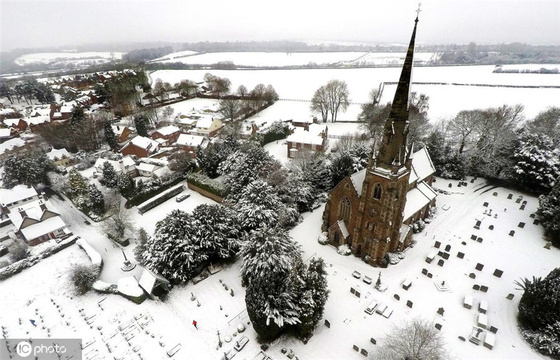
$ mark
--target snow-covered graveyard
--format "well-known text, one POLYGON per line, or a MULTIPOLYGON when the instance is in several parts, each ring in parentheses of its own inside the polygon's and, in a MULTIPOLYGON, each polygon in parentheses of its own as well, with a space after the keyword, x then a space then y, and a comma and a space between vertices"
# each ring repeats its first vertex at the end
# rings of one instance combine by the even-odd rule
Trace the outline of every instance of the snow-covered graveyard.
MULTIPOLYGON (((317 243, 323 207, 303 215, 303 221, 289 233, 303 247, 305 260, 315 256, 323 257, 328 265, 330 298, 326 306, 324 318, 329 326, 322 322, 306 345, 292 338, 280 338, 264 353, 274 359, 283 359, 291 352, 301 359, 359 359, 375 351, 392 325, 417 316, 430 320, 441 329, 453 357, 461 359, 529 359, 544 358, 532 350, 518 332, 516 314, 521 292, 513 282, 525 277, 544 276, 559 263, 560 250, 545 248, 542 229, 532 216, 538 205, 538 199, 504 188, 491 186, 483 179, 468 179, 465 186, 458 186, 458 182, 438 179, 434 187, 446 192, 439 195, 436 215, 423 231, 414 236, 416 245, 397 258, 400 262, 385 269, 371 267, 355 257, 338 255, 334 248, 317 243), (482 328, 478 346, 469 340, 474 327, 482 328), (363 310, 377 302, 379 313, 368 314, 363 310), (381 292, 373 288, 379 275, 385 291, 381 292), (412 284, 406 291, 402 285, 408 281, 412 284), (425 259, 434 256, 429 264, 425 259)), ((77 246, 73 246, 0 283, 0 302, 6 311, 0 312, 0 323, 6 336, 12 338, 66 337, 83 339, 84 359, 121 358, 126 359, 184 358, 217 359, 237 353, 234 348, 244 336, 250 341, 236 354, 239 359, 263 358, 244 307, 244 292, 239 275, 240 260, 195 285, 191 283, 174 288, 165 302, 148 300, 138 305, 120 296, 92 292, 80 297, 74 295, 68 276, 69 269, 76 264, 91 262, 85 252, 77 246)), ((111 245, 96 225, 84 225, 78 213, 69 220, 73 232, 87 241, 103 256, 105 263, 101 279, 113 283, 132 274, 119 269, 123 262, 121 251, 104 248, 111 245)), ((213 201, 187 190, 192 196, 179 204, 172 199, 142 215, 135 213, 134 220, 151 232, 156 222, 174 208, 190 211, 198 204, 213 201)), ((65 213, 72 213, 70 204, 52 199, 52 203, 65 213)), ((126 251, 132 259, 132 244, 126 251)))

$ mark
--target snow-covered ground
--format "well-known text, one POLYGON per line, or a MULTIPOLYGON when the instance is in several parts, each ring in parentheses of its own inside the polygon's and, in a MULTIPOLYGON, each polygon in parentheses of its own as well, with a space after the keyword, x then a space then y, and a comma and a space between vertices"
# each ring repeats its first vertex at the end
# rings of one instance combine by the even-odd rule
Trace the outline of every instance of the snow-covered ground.
POLYGON ((101 63, 106 62, 112 59, 121 59, 124 53, 120 52, 75 52, 77 53, 69 52, 60 52, 56 53, 38 53, 26 54, 19 57, 14 61, 16 64, 21 66, 29 64, 59 64, 70 63, 79 64, 94 61, 97 63, 101 63))
MULTIPOLYGON (((527 201, 524 211, 516 201, 521 194, 505 188, 491 188, 482 178, 459 189, 456 181, 437 179, 434 187, 449 191, 448 195, 440 194, 437 200, 437 215, 424 231, 414 236, 416 246, 408 250, 402 262, 386 269, 372 268, 354 256, 342 257, 332 247, 320 245, 316 239, 319 234, 323 207, 304 215, 304 220, 289 233, 303 247, 305 260, 315 255, 323 257, 328 265, 330 298, 326 306, 324 318, 330 321, 330 329, 321 323, 307 345, 290 338, 282 338, 273 343, 267 352, 273 359, 283 359, 282 348, 292 349, 299 359, 363 359, 362 355, 352 349, 353 344, 372 353, 394 324, 418 315, 440 324, 448 347, 455 359, 545 359, 530 348, 519 335, 516 320, 517 307, 521 293, 513 282, 523 277, 544 276, 560 262, 560 249, 544 249, 543 230, 530 216, 537 209, 538 199, 524 195, 522 201, 527 201), (476 322, 477 308, 482 299, 488 302, 488 325, 498 328, 494 350, 459 340, 459 335, 467 338, 476 322), (383 302, 394 310, 389 319, 376 314, 368 315, 363 311, 373 299, 383 302), (450 258, 438 267, 439 255, 429 265, 424 259, 434 248, 435 241, 441 242, 441 250, 450 245, 450 258), (381 271, 381 281, 389 288, 382 294, 350 274, 355 270, 375 280, 381 271), (465 309, 462 304, 465 295, 473 295, 474 301, 472 309, 465 309), (405 278, 413 281, 408 292, 400 286, 405 278), (360 288, 360 299, 350 293, 350 287, 360 288), (488 292, 473 290, 473 285, 486 285, 488 292), (445 281, 446 291, 439 291, 435 284, 445 281), (504 271, 501 279, 493 275, 496 268, 504 271), (431 279, 421 273, 423 268, 434 275, 431 279), (481 221, 480 230, 473 229, 477 219, 481 221), (482 243, 470 239, 472 235, 482 238, 482 243), (445 311, 443 317, 436 312, 441 306, 445 311), (477 263, 485 265, 481 271, 475 270, 477 263), (370 344, 370 337, 378 341, 378 345, 370 344), (513 300, 505 299, 509 293, 514 294, 513 300), (463 259, 456 256, 459 251, 465 254, 463 259), (517 226, 520 222, 527 223, 522 229, 517 226), (411 309, 405 303, 410 300, 413 304, 411 309), (515 230, 515 236, 509 236, 510 230, 515 230), (400 295, 400 302, 394 298, 394 294, 400 295), (476 279, 468 277, 474 272, 476 279)), ((219 359, 244 334, 250 341, 236 358, 253 359, 260 351, 244 309, 244 290, 240 284, 238 261, 199 283, 176 287, 165 302, 148 300, 137 305, 117 295, 105 295, 91 292, 81 297, 73 296, 68 274, 73 265, 90 261, 86 253, 76 245, 45 259, 35 266, 0 283, 0 303, 6 311, 0 312, 0 323, 7 328, 8 337, 61 337, 82 338, 85 344, 94 341, 83 352, 91 354, 98 351, 100 359, 119 354, 128 359, 137 359, 136 351, 145 359, 167 358, 166 351, 181 343, 181 348, 173 358, 219 359), (239 336, 236 329, 242 322, 248 329, 239 336), (198 330, 191 325, 193 320, 198 321, 198 330), (218 330, 223 346, 218 348, 218 330), (34 327, 29 320, 35 320, 38 326, 34 327), (110 355, 105 344, 111 348, 110 355)), ((131 276, 114 267, 122 262, 122 255, 118 249, 111 250, 115 260, 102 249, 106 245, 96 225, 84 225, 81 215, 69 211, 69 203, 52 200, 73 231, 89 242, 104 258, 105 267, 116 277, 131 276)), ((176 207, 190 212, 198 203, 213 202, 187 189, 191 197, 179 203, 172 199, 142 215, 132 212, 135 223, 151 232, 155 223, 176 207)), ((126 250, 131 256, 132 245, 126 250)))
MULTIPOLYGON (((493 73, 495 66, 445 66, 441 67, 415 67, 413 77, 414 82, 444 83, 448 85, 413 84, 411 90, 430 96, 428 115, 433 123, 443 118, 452 118, 461 110, 521 104, 525 107, 525 116, 530 119, 548 107, 557 105, 557 100, 560 96, 560 88, 546 88, 546 86, 559 86, 559 74, 533 74, 493 73), (516 86, 543 86, 540 88, 500 87, 497 85, 516 86), (471 86, 467 84, 479 84, 492 86, 471 86)), ((152 79, 160 78, 165 82, 176 83, 184 79, 203 81, 204 74, 210 72, 214 75, 230 79, 232 92, 241 84, 252 90, 259 83, 272 85, 282 99, 287 99, 309 101, 319 87, 334 79, 346 81, 350 94, 351 105, 347 111, 339 114, 339 119, 355 121, 360 109, 359 103, 367 102, 370 90, 378 87, 381 82, 398 82, 401 68, 390 68, 341 69, 255 70, 160 70, 151 74, 152 79)), ((309 117, 309 103, 290 102, 282 113, 284 117, 309 117)), ((382 100, 384 102, 392 101, 396 89, 396 85, 386 85, 382 100)), ((281 105, 281 101, 274 106, 281 105)))

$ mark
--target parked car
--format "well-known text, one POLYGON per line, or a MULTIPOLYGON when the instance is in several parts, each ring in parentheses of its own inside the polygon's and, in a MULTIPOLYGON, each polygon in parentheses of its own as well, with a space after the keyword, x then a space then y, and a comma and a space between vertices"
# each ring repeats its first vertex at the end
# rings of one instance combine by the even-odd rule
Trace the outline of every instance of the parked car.
POLYGON ((180 202, 190 197, 190 194, 183 194, 176 197, 176 202, 180 202))

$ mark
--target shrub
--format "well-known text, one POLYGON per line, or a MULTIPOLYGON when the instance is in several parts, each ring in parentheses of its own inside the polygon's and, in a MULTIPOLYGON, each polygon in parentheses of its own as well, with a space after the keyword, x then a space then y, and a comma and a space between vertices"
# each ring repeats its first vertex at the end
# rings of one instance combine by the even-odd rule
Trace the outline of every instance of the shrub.
POLYGON ((227 194, 225 186, 220 181, 213 180, 206 176, 202 174, 198 173, 192 173, 187 176, 187 182, 188 182, 200 188, 218 196, 224 198, 227 194))
POLYGON ((15 243, 12 247, 10 251, 10 260, 14 263, 21 260, 28 258, 30 255, 30 250, 28 245, 23 243, 24 242, 18 242, 20 243, 15 243))
POLYGON ((99 275, 99 268, 95 266, 91 265, 76 265, 76 267, 72 270, 70 275, 71 281, 74 284, 75 290, 78 295, 82 295, 88 292, 92 288, 93 284, 97 279, 99 275))

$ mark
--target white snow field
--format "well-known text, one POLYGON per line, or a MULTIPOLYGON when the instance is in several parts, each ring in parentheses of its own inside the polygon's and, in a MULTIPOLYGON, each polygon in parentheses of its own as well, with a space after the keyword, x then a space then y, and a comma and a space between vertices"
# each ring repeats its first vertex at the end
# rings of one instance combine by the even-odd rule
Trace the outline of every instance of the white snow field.
MULTIPOLYGON (((371 65, 387 65, 398 66, 404 64, 405 53, 379 53, 357 52, 220 52, 200 54, 196 54, 193 52, 185 51, 170 54, 158 59, 153 60, 150 62, 157 62, 168 63, 179 62, 187 64, 210 65, 222 62, 231 62, 238 66, 268 67, 305 66, 310 64, 321 65, 358 65, 362 66, 371 65)), ((432 60, 436 60, 440 57, 438 53, 415 53, 415 62, 422 63, 432 60)))
POLYGON ((122 58, 124 53, 120 52, 59 52, 55 53, 38 53, 26 54, 19 57, 14 61, 16 64, 21 66, 31 64, 59 64, 72 63, 77 65, 94 62, 97 63, 102 63, 107 62, 113 58, 118 59, 122 58))
MULTIPOLYGON (((265 352, 274 359, 284 359, 282 348, 291 349, 299 359, 365 359, 353 349, 354 345, 371 353, 383 343, 383 337, 394 324, 419 316, 439 324, 453 359, 547 359, 532 350, 519 334, 515 317, 521 293, 513 281, 526 277, 547 275, 560 262, 560 249, 544 249, 543 229, 530 218, 537 208, 538 199, 525 195, 517 202, 521 194, 512 190, 488 186, 484 179, 478 179, 466 187, 457 187, 457 182, 437 178, 434 187, 450 192, 438 196, 436 216, 424 231, 414 236, 417 245, 407 251, 400 263, 384 269, 371 267, 355 257, 338 255, 333 247, 318 244, 323 207, 303 215, 303 221, 289 233, 302 247, 306 260, 313 256, 323 257, 328 265, 330 297, 323 316, 332 325, 328 329, 322 321, 307 345, 291 338, 280 338, 265 352), (477 324, 478 307, 481 301, 487 301, 487 324, 497 328, 493 350, 467 341, 473 327, 477 324), (393 311, 389 318, 376 314, 368 315, 363 311, 374 299, 387 305, 393 311), (439 241, 441 252, 450 245, 448 261, 437 255, 429 265, 425 257, 434 250, 435 241, 439 241), (351 276, 354 270, 373 278, 373 284, 369 285, 351 276), (373 288, 379 272, 387 290, 382 294, 373 288), (463 307, 464 297, 470 295, 474 300, 471 310, 463 307), (400 284, 406 279, 413 281, 409 290, 404 290, 400 284), (486 292, 472 289, 474 285, 489 287, 486 292), (351 294, 350 287, 360 290, 361 298, 351 294), (504 271, 500 278, 493 275, 496 269, 504 271), (479 230, 473 228, 477 220, 481 222, 479 230), (423 269, 432 274, 432 278, 422 274, 423 269), (437 313, 438 308, 444 308, 443 316, 437 313), (515 295, 511 301, 506 298, 509 293, 515 295), (377 346, 370 343, 371 337, 377 341, 377 346), (481 270, 476 270, 477 264, 485 265, 481 270), (482 241, 471 240, 473 234, 482 241), (462 259, 456 256, 460 252, 465 255, 462 259), (522 211, 523 201, 528 201, 522 211)), ((74 295, 67 276, 74 264, 91 262, 77 244, 0 283, 0 303, 5 311, 0 311, 0 324, 6 328, 8 338, 70 337, 83 339, 85 359, 123 358, 128 359, 168 359, 166 351, 175 352, 172 359, 220 359, 243 334, 249 338, 249 343, 236 355, 237 359, 255 359, 260 350, 244 309, 244 294, 239 275, 240 260, 195 285, 191 283, 174 288, 165 302, 148 300, 138 305, 120 296, 90 292, 80 297, 74 295), (242 323, 248 328, 242 335, 237 334, 237 326, 242 323), (193 319, 198 322, 198 331, 192 324, 193 319), (218 348, 218 332, 223 346, 218 348), (36 320, 34 327, 29 320, 36 320)), ((68 202, 52 201, 71 225, 72 231, 83 238, 103 256, 106 269, 101 278, 113 283, 132 274, 120 271, 121 251, 113 251, 115 259, 106 260, 105 240, 97 226, 84 225, 79 214, 68 216, 68 202)), ((213 202, 187 189, 191 197, 179 203, 172 199, 140 216, 131 208, 136 225, 153 232, 154 224, 175 207, 190 211, 198 204, 213 202)), ((131 256, 133 244, 126 249, 131 256)))
MULTIPOLYGON (((557 106, 560 95, 560 74, 541 74, 493 73, 495 66, 444 66, 440 67, 414 67, 412 91, 426 94, 430 97, 428 114, 432 123, 454 117, 459 111, 506 105, 522 104, 525 108, 524 115, 529 119, 552 106, 557 106), (425 84, 427 83, 442 83, 448 85, 425 84)), ((401 68, 389 68, 339 69, 258 70, 162 70, 153 72, 150 76, 154 81, 159 78, 166 82, 173 84, 185 79, 201 82, 207 72, 230 79, 232 92, 236 92, 238 85, 244 85, 250 90, 260 83, 273 85, 281 100, 273 106, 280 106, 286 100, 305 101, 299 104, 295 101, 290 101, 286 108, 294 107, 291 113, 301 117, 310 115, 308 103, 317 89, 331 80, 342 80, 347 83, 352 104, 347 111, 339 114, 339 121, 355 121, 360 111, 360 103, 367 102, 371 90, 378 87, 381 82, 397 82, 400 75, 401 68)), ((385 85, 382 102, 391 102, 397 85, 385 85)))

